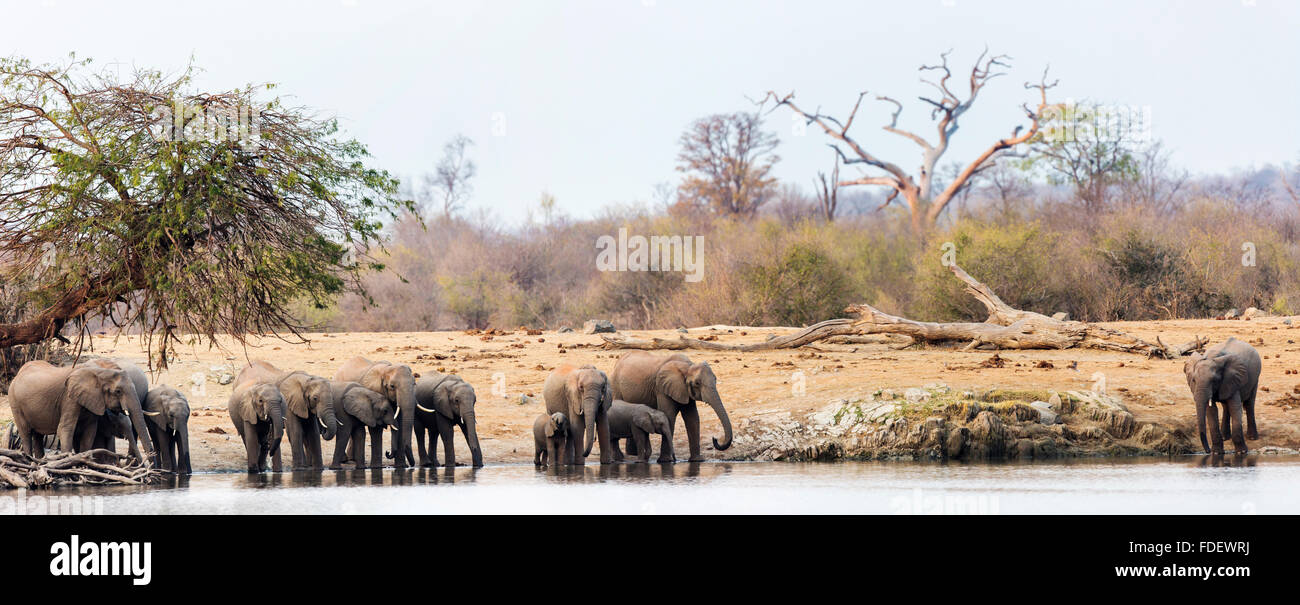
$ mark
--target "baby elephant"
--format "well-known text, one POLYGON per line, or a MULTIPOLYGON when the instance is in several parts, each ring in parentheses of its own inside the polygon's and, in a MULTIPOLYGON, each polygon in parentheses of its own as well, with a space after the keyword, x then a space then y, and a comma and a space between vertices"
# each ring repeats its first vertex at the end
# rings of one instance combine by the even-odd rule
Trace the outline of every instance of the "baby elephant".
POLYGON ((610 437, 614 459, 623 462, 624 456, 619 447, 619 439, 630 439, 627 444, 628 454, 637 456, 637 462, 647 462, 650 454, 649 434, 654 433, 661 435, 661 449, 671 443, 671 431, 666 414, 646 405, 634 404, 615 399, 609 412, 610 437))
POLYGON ((544 414, 538 416, 534 423, 535 451, 534 466, 545 466, 552 462, 561 461, 564 450, 569 429, 567 416, 563 413, 557 412, 548 416, 544 414))

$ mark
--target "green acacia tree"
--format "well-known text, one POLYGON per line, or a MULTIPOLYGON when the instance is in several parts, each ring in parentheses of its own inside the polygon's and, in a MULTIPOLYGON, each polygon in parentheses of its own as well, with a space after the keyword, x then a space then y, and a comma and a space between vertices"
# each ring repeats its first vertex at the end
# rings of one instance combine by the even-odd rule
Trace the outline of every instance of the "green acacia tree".
POLYGON ((397 199, 397 180, 365 164, 369 156, 363 144, 340 137, 336 120, 317 118, 310 109, 286 106, 280 98, 257 100, 274 86, 251 86, 223 93, 192 92, 192 69, 176 77, 141 69, 123 78, 74 57, 59 65, 35 65, 25 59, 0 59, 0 280, 24 285, 19 294, 28 313, 0 322, 0 348, 70 337, 72 323, 81 337, 87 316, 96 315, 118 325, 136 325, 145 334, 152 358, 165 366, 167 348, 183 339, 229 334, 242 341, 247 334, 299 337, 300 327, 290 310, 297 300, 323 307, 342 291, 362 292, 361 272, 384 267, 367 253, 382 248, 381 219, 414 209, 412 202, 397 199))

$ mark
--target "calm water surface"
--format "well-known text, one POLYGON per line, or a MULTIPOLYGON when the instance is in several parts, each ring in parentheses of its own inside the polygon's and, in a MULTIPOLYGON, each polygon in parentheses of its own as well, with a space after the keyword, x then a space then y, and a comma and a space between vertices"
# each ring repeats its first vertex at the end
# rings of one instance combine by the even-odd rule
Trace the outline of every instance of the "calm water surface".
POLYGON ((59 490, 56 495, 100 496, 104 514, 230 514, 547 513, 588 512, 647 514, 702 513, 869 513, 873 514, 1182 513, 1300 513, 1300 457, 1256 456, 1218 460, 1200 456, 1169 459, 1076 460, 1019 464, 906 463, 896 462, 630 464, 541 471, 528 464, 397 472, 393 470, 251 475, 240 473, 203 473, 160 487, 59 490))

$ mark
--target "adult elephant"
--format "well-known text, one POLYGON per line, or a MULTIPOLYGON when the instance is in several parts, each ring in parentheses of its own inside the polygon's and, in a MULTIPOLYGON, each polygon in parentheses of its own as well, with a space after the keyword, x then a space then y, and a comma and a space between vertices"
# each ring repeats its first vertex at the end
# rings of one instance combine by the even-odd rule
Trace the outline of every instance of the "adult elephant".
POLYGON ((1194 353, 1184 365, 1184 372, 1196 406, 1198 430, 1203 449, 1222 455, 1224 439, 1213 403, 1223 404, 1222 431, 1228 431, 1230 423, 1232 438, 1237 454, 1247 453, 1245 438, 1258 439, 1255 415, 1255 402, 1262 361, 1257 351, 1247 343, 1230 337, 1227 341, 1206 350, 1205 355, 1194 353), (1246 417, 1248 426, 1243 437, 1243 410, 1246 417), (1208 442, 1206 436, 1208 422, 1210 438, 1208 442))
MULTIPOLYGON (((141 459, 137 445, 137 437, 129 419, 125 415, 109 412, 99 417, 95 436, 91 447, 95 449, 105 449, 116 452, 116 439, 122 439, 128 442, 128 453, 137 460, 141 459)), ((143 407, 149 389, 147 376, 143 370, 136 365, 126 361, 106 359, 94 359, 83 365, 123 371, 133 384, 141 405, 143 407)), ((80 423, 90 422, 94 417, 87 412, 83 411, 80 423)), ((83 424, 79 424, 80 432, 83 424)))
POLYGON ((611 464, 613 460, 608 414, 613 398, 609 380, 605 373, 590 365, 579 366, 564 365, 555 369, 544 382, 543 393, 548 414, 559 412, 566 415, 570 427, 563 460, 554 463, 582 465, 591 451, 595 440, 599 439, 601 464, 611 464), (578 454, 578 447, 582 447, 581 454, 578 454))
POLYGON ((159 466, 164 470, 182 474, 191 474, 188 422, 191 411, 187 400, 182 393, 169 386, 160 386, 148 391, 143 409, 147 427, 159 454, 159 466))
MULTIPOLYGON (((412 440, 416 405, 414 373, 409 366, 395 364, 385 361, 372 361, 362 357, 355 357, 344 364, 335 374, 334 380, 341 382, 356 382, 371 390, 382 394, 397 407, 396 418, 400 425, 392 430, 391 452, 404 452, 412 440)), ((407 467, 406 456, 394 455, 394 465, 399 469, 407 467)))
POLYGON ((79 447, 84 450, 92 448, 98 427, 96 422, 85 425, 81 443, 76 443, 74 437, 83 410, 94 416, 101 416, 109 410, 123 412, 127 414, 146 454, 153 457, 154 447, 144 424, 140 398, 133 380, 121 369, 112 369, 91 365, 68 367, 56 367, 44 361, 33 361, 24 365, 10 384, 10 403, 16 429, 25 454, 37 457, 45 455, 40 435, 57 435, 60 447, 69 450, 79 447))
POLYGON ((371 438, 371 463, 374 468, 382 468, 382 434, 385 427, 396 425, 395 414, 396 406, 383 395, 355 382, 334 382, 330 384, 334 394, 340 427, 330 469, 340 469, 347 458, 351 445, 351 457, 358 469, 365 468, 365 434, 368 428, 371 438))
MULTIPOLYGON (((414 440, 418 446, 419 466, 437 467, 436 449, 439 438, 444 442, 444 462, 447 467, 455 467, 454 427, 459 427, 470 451, 473 467, 478 468, 483 466, 482 452, 476 430, 476 394, 473 387, 458 376, 433 373, 419 379, 416 384, 416 406, 414 428, 414 440), (427 451, 425 444, 425 433, 429 435, 427 451)), ((404 450, 408 464, 415 464, 409 443, 404 450)))
POLYGON ((285 432, 289 439, 292 468, 322 470, 323 458, 321 451, 321 438, 333 440, 339 427, 331 385, 331 381, 299 371, 286 372, 266 361, 257 361, 242 370, 236 379, 235 384, 257 383, 274 385, 282 394, 285 410, 285 432))
POLYGON ((724 436, 721 442, 713 438, 713 447, 720 451, 730 447, 733 436, 732 425, 717 389, 717 379, 707 362, 692 363, 686 355, 678 353, 664 357, 641 351, 634 351, 623 355, 616 364, 612 376, 613 393, 615 398, 626 402, 654 407, 668 417, 670 437, 662 440, 658 462, 663 463, 676 461, 671 434, 675 433, 676 415, 681 414, 686 429, 691 461, 703 460, 700 445, 700 422, 696 402, 703 401, 713 408, 723 426, 724 436))
POLYGON ((282 471, 279 451, 284 430, 284 409, 282 395, 274 385, 247 382, 237 386, 228 401, 228 411, 232 422, 246 449, 248 473, 259 473, 267 470, 268 455, 272 460, 271 471, 278 472, 282 471))

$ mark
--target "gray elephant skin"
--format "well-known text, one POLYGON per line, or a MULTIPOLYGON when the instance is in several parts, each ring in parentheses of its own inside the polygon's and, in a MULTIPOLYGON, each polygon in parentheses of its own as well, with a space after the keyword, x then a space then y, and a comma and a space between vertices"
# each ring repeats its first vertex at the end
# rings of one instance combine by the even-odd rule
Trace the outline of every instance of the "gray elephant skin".
POLYGON ((242 370, 233 383, 238 385, 251 382, 274 385, 280 392, 283 400, 285 416, 284 424, 290 447, 292 469, 321 470, 323 466, 321 439, 330 440, 335 437, 338 427, 334 399, 331 389, 330 380, 299 371, 284 371, 265 361, 257 361, 242 370))
MULTIPOLYGON (((441 438, 444 448, 444 464, 448 467, 456 466, 454 443, 454 428, 459 427, 469 450, 473 467, 483 467, 482 451, 477 434, 475 407, 476 393, 472 386, 457 375, 434 374, 421 377, 416 384, 416 410, 414 416, 414 440, 418 447, 419 461, 420 466, 437 467, 438 463, 436 456, 437 441, 441 438), (428 446, 426 450, 425 439, 426 432, 428 436, 428 446)), ((408 464, 415 464, 409 443, 404 450, 408 464)))
POLYGON ((1252 346, 1235 338, 1230 339, 1206 350, 1205 354, 1194 353, 1184 365, 1184 372, 1196 406, 1198 431, 1203 448, 1208 452, 1222 455, 1224 436, 1231 425, 1231 436, 1237 454, 1247 453, 1246 437, 1253 440, 1259 439, 1255 416, 1255 400, 1262 364, 1261 357, 1252 346), (1214 403, 1223 405, 1221 428, 1214 403), (1247 427, 1243 427, 1243 411, 1247 422, 1247 427), (1207 423, 1209 438, 1207 442, 1207 423))
MULTIPOLYGON (((700 422, 696 402, 702 401, 711 406, 721 422, 724 433, 723 440, 712 439, 714 449, 720 451, 730 447, 733 435, 730 419, 717 389, 717 379, 707 362, 692 363, 686 355, 680 353, 667 356, 660 356, 640 351, 624 354, 616 363, 612 376, 613 395, 616 399, 657 409, 665 414, 669 422, 670 433, 675 433, 676 415, 681 414, 686 430, 691 462, 703 460, 700 444, 700 422)), ((672 462, 676 459, 671 437, 663 441, 658 462, 663 463, 672 462)))
POLYGON ((605 373, 591 365, 578 366, 562 365, 554 370, 548 377, 543 386, 547 414, 562 413, 567 417, 569 428, 563 459, 554 464, 583 465, 597 439, 600 446, 600 462, 607 465, 613 462, 612 448, 610 438, 608 412, 613 400, 609 379, 605 373))
POLYGON ((164 385, 149 390, 144 405, 144 411, 147 428, 158 452, 159 465, 163 470, 183 474, 192 474, 188 425, 191 409, 185 396, 174 388, 164 385))
POLYGON ((135 383, 125 370, 88 365, 71 367, 56 367, 43 360, 26 363, 11 382, 9 394, 16 431, 25 454, 37 457, 44 456, 43 435, 57 435, 60 447, 67 450, 91 450, 98 430, 98 422, 83 423, 82 441, 78 443, 74 437, 83 411, 94 417, 101 417, 109 410, 126 413, 139 440, 150 457, 154 455, 154 447, 144 424, 141 402, 135 383))
POLYGON ((341 469, 343 464, 350 459, 355 463, 357 469, 366 467, 365 447, 366 431, 370 432, 372 453, 370 458, 373 468, 381 468, 383 460, 382 449, 382 437, 384 429, 396 425, 395 415, 397 407, 383 395, 369 389, 358 383, 333 381, 331 387, 335 400, 335 407, 340 425, 330 469, 341 469))
POLYGON ((228 410, 232 422, 246 449, 248 473, 259 473, 267 471, 267 456, 272 458, 271 471, 278 472, 282 471, 279 452, 284 430, 284 407, 282 395, 273 385, 250 382, 238 386, 229 399, 228 410))
POLYGON ((535 451, 534 462, 535 466, 558 465, 564 451, 569 430, 567 416, 563 413, 557 412, 549 415, 541 414, 536 418, 533 427, 535 442, 535 451))
POLYGON ((671 442, 671 431, 667 416, 658 410, 648 406, 632 404, 616 399, 612 403, 609 413, 611 444, 615 461, 623 461, 625 457, 619 446, 620 440, 626 440, 627 454, 637 456, 637 462, 647 462, 651 453, 650 434, 657 434, 661 436, 661 450, 671 442))
MULTIPOLYGON (((414 373, 409 366, 401 365, 383 361, 372 361, 362 357, 356 357, 343 364, 333 377, 336 382, 356 382, 371 390, 382 394, 397 406, 396 417, 400 424, 392 430, 391 452, 404 452, 412 441, 416 405, 414 373)), ((407 464, 406 456, 394 456, 394 463, 397 468, 405 468, 407 464)))

